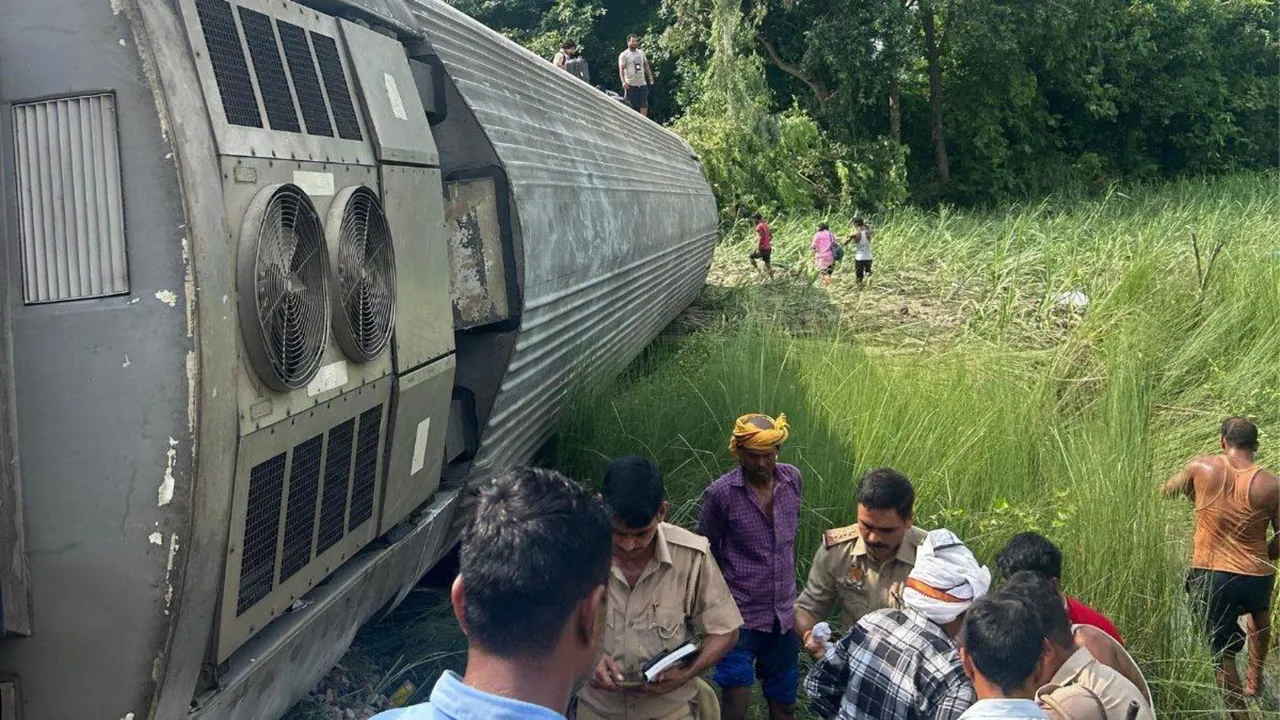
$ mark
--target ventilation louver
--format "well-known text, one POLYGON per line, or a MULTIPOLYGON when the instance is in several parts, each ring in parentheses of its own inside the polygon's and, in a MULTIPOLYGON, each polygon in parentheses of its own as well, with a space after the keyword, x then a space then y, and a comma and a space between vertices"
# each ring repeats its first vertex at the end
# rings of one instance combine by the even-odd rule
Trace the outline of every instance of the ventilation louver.
POLYGON ((238 265, 238 305, 247 354, 260 380, 273 389, 284 392, 305 386, 318 371, 327 339, 329 322, 328 271, 321 220, 306 193, 293 184, 270 185, 259 191, 249 206, 241 226, 238 265))
POLYGON ((328 216, 326 233, 333 275, 332 288, 335 309, 333 326, 335 337, 347 356, 357 362, 368 362, 380 356, 389 344, 394 327, 395 313, 395 265, 394 250, 386 216, 376 194, 367 187, 354 186, 342 189, 335 197, 328 216))

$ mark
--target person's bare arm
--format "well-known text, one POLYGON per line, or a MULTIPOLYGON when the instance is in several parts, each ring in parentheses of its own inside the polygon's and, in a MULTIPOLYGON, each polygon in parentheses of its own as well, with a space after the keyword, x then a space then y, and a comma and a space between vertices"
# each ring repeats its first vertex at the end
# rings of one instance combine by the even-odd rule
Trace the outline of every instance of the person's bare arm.
POLYGON ((622 88, 625 90, 627 86, 625 68, 625 62, 620 56, 618 63, 618 74, 622 88))
POLYGON ((1263 471, 1263 475, 1267 481, 1264 494, 1260 503, 1262 507, 1269 508, 1270 522, 1272 530, 1272 536, 1268 544, 1268 556, 1273 562, 1280 558, 1280 479, 1268 471, 1263 471))
POLYGON ((644 65, 649 84, 652 85, 656 83, 656 76, 653 71, 649 62, 646 57, 644 65))
POLYGON ((1126 650, 1113 638, 1101 629, 1086 625, 1075 627, 1074 635, 1077 645, 1084 648, 1099 662, 1115 670, 1135 685, 1146 699, 1148 703, 1152 702, 1150 689, 1141 671, 1126 650))
POLYGON ((1197 458, 1172 475, 1164 484, 1162 488, 1162 494, 1167 497, 1183 496, 1194 500, 1194 476, 1202 459, 1197 458))

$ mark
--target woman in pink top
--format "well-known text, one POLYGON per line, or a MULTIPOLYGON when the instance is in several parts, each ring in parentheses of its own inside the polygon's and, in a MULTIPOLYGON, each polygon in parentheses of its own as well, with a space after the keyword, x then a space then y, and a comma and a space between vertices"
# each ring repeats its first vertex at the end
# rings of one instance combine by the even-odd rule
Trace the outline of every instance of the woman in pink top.
POLYGON ((815 254, 815 264, 823 280, 823 284, 830 285, 835 263, 833 247, 835 240, 830 231, 827 223, 821 223, 812 243, 812 248, 815 254))

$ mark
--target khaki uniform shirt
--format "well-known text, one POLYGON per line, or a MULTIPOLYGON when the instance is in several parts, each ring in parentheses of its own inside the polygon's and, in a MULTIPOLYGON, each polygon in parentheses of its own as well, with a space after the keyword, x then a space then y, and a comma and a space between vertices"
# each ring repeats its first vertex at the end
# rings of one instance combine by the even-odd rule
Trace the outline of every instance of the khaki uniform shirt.
MULTIPOLYGON (((1080 648, 1073 653, 1055 674, 1050 684, 1040 688, 1035 695, 1043 706, 1045 696, 1053 697, 1071 686, 1079 686, 1088 690, 1100 700, 1105 712, 1105 720, 1126 720, 1131 703, 1138 703, 1139 710, 1136 716, 1137 720, 1154 720, 1154 712, 1137 687, 1117 671, 1097 661, 1086 649, 1080 648)), ((1097 713, 1083 713, 1082 716, 1091 717, 1097 713)), ((1073 711, 1065 715, 1076 715, 1073 711)))
POLYGON ((914 526, 905 536, 896 556, 881 566, 869 554, 855 524, 827 531, 815 555, 804 590, 796 601, 796 605, 821 621, 829 616, 837 599, 841 608, 841 627, 846 630, 853 627, 863 615, 878 609, 902 609, 902 588, 914 565, 917 549, 927 536, 926 531, 914 526))
MULTIPOLYGON (((743 621, 724 578, 709 551, 709 542, 706 538, 671 524, 663 523, 657 527, 655 555, 632 588, 617 565, 611 567, 606 614, 606 629, 603 650, 615 660, 624 674, 639 672, 645 663, 660 652, 677 648, 695 638, 695 634, 716 635, 728 634, 738 629, 743 621)), ((696 682, 692 681, 661 697, 648 697, 624 691, 608 692, 588 686, 579 693, 579 701, 603 717, 642 720, 667 717, 687 707, 697 694, 696 682)))

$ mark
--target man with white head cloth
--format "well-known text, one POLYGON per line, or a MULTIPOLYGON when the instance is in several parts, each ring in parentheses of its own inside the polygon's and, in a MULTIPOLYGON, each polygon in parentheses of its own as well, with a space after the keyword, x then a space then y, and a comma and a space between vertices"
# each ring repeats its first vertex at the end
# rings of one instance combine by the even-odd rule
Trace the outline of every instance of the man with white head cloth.
POLYGON ((804 682, 814 712, 821 717, 843 720, 872 720, 913 717, 928 720, 955 720, 978 698, 964 670, 956 643, 965 613, 974 600, 988 593, 992 575, 952 531, 941 529, 930 532, 918 551, 916 563, 905 584, 902 610, 884 609, 867 614, 813 667, 804 682))

